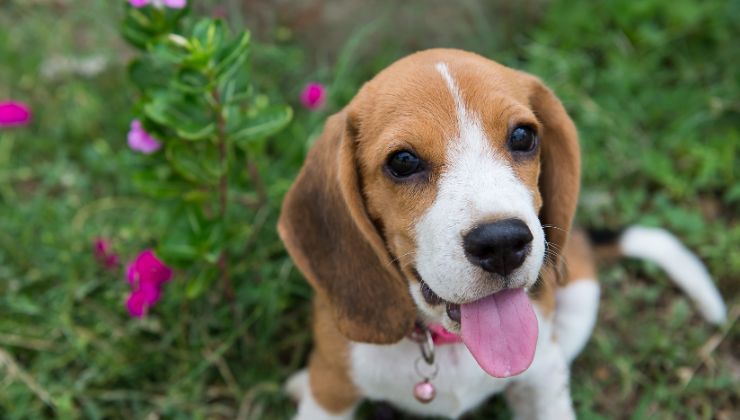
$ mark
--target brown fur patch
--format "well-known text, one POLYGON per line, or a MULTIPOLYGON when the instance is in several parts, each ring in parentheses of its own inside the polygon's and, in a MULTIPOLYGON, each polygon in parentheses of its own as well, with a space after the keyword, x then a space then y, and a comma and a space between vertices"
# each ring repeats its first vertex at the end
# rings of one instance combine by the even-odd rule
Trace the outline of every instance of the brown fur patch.
POLYGON ((618 243, 613 243, 615 244, 600 245, 593 247, 594 254, 597 260, 601 262, 607 263, 611 263, 618 259, 623 257, 624 254, 618 243))
POLYGON ((349 342, 337 329, 332 318, 332 311, 328 300, 319 294, 314 299, 313 326, 314 346, 309 363, 309 382, 313 396, 320 405, 331 413, 338 414, 349 409, 359 401, 360 395, 350 377, 349 348, 349 342))
POLYGON ((561 279, 558 283, 556 274, 553 267, 547 267, 543 270, 541 280, 531 293, 544 315, 551 315, 555 309, 556 302, 555 295, 558 287, 564 287, 574 282, 584 280, 597 280, 597 270, 594 255, 594 250, 586 234, 580 228, 574 228, 570 233, 561 257, 561 268, 563 272, 559 275, 561 279))
POLYGON ((593 249, 585 233, 580 229, 574 229, 571 234, 564 251, 563 256, 565 262, 566 280, 564 286, 578 280, 588 279, 597 280, 597 272, 594 257, 593 249))
POLYGON ((555 294, 558 286, 557 285, 556 273, 552 267, 544 268, 540 274, 540 278, 536 285, 530 290, 530 295, 537 305, 541 312, 546 317, 550 317, 554 312, 556 305, 556 299, 555 294))

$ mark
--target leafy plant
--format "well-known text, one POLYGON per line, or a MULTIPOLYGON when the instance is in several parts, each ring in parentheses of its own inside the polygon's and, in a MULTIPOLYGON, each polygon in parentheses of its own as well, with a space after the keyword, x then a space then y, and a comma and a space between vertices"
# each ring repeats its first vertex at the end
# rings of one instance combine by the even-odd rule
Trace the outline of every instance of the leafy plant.
POLYGON ((166 208, 168 223, 157 246, 157 253, 162 259, 188 272, 186 294, 190 299, 199 296, 219 277, 227 300, 234 300, 234 290, 229 271, 237 249, 248 240, 249 231, 242 229, 231 208, 267 198, 259 195, 264 189, 254 163, 263 158, 265 140, 283 129, 292 119, 292 108, 282 104, 273 104, 253 86, 247 64, 251 44, 249 31, 232 34, 223 21, 205 18, 195 20, 188 18, 188 10, 151 7, 138 8, 128 7, 122 30, 125 38, 141 52, 129 65, 129 78, 139 91, 139 98, 134 108, 143 128, 133 127, 128 139, 132 148, 149 154, 135 175, 134 180, 142 192, 157 200, 157 205, 166 208), (131 136, 143 136, 153 144, 149 149, 138 148, 131 136))

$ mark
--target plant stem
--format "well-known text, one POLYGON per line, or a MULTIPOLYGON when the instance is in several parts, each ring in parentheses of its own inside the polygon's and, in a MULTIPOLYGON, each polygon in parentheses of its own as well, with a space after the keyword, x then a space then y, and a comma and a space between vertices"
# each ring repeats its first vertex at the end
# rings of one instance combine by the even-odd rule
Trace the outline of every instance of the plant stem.
POLYGON ((249 254, 250 247, 252 246, 254 241, 264 224, 267 218, 261 216, 266 211, 270 210, 266 208, 269 199, 266 187, 260 174, 257 164, 252 160, 247 157, 246 162, 246 169, 251 181, 255 188, 257 195, 255 202, 250 206, 256 210, 256 216, 253 222, 253 230, 249 237, 245 240, 244 250, 245 254, 249 254))
POLYGON ((248 158, 246 160, 246 165, 247 171, 255 187, 257 193, 257 197, 258 201, 257 208, 261 207, 267 203, 268 197, 266 188, 259 172, 259 169, 254 161, 248 158))
MULTIPOLYGON (((227 158, 228 147, 226 135, 226 123, 223 117, 223 111, 218 90, 214 89, 213 94, 213 98, 216 104, 216 110, 218 126, 217 136, 219 151, 219 158, 223 172, 220 178, 218 191, 219 197, 219 214, 222 224, 222 229, 226 230, 226 225, 228 198, 228 171, 224 169, 228 165, 227 158)), ((227 251, 224 247, 220 253, 218 261, 218 267, 222 285, 224 288, 224 295, 226 300, 233 303, 235 299, 235 291, 229 275, 227 256, 227 251)))

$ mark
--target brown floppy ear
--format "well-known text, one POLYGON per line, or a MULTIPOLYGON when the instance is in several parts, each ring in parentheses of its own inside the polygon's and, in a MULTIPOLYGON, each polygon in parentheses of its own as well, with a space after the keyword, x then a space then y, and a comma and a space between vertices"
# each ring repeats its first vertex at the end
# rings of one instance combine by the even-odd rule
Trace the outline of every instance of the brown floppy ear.
POLYGON ((392 343, 400 340, 411 330, 415 319, 415 312, 407 283, 393 263, 381 237, 367 215, 355 161, 356 129, 346 110, 329 118, 322 134, 309 152, 301 172, 285 198, 278 224, 278 231, 289 253, 298 267, 317 292, 323 294, 331 304, 338 329, 348 338, 355 341, 377 343, 392 343))
POLYGON ((539 134, 541 146, 541 169, 539 179, 539 187, 543 202, 540 212, 540 220, 544 228, 556 274, 560 274, 560 256, 565 248, 576 209, 580 185, 580 150, 576 128, 558 98, 541 81, 534 79, 529 98, 530 104, 543 129, 539 134))

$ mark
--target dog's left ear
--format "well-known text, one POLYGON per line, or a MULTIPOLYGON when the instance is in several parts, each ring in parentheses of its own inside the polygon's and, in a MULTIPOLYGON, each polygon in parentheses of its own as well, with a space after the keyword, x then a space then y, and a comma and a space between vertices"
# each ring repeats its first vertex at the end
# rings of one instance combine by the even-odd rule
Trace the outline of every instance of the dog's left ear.
POLYGON ((541 169, 539 177, 539 188, 543 202, 540 212, 540 220, 543 226, 549 246, 551 247, 555 272, 560 272, 560 254, 564 251, 576 210, 580 185, 580 150, 576 128, 558 98, 539 79, 533 78, 529 98, 530 105, 543 128, 539 134, 541 146, 541 169))

